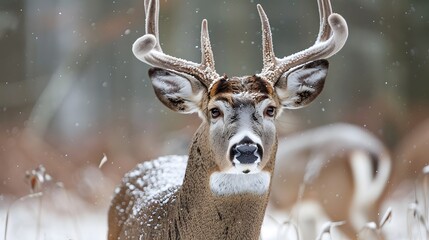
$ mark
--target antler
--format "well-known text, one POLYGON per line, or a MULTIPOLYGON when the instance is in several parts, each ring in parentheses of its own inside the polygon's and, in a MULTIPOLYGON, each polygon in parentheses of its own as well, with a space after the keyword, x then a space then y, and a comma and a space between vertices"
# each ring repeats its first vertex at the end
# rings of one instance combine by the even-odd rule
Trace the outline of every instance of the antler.
POLYGON ((215 70, 215 64, 211 47, 208 30, 207 21, 205 18, 202 22, 201 35, 201 43, 202 61, 200 64, 174 57, 163 53, 162 49, 159 43, 159 26, 158 22, 159 16, 159 0, 146 0, 144 1, 146 16, 146 34, 135 41, 132 47, 132 50, 135 56, 140 60, 152 66, 189 74, 196 77, 207 87, 209 87, 212 81, 218 79, 219 77, 215 70))
POLYGON ((320 19, 320 26, 318 36, 314 45, 306 49, 299 52, 280 59, 275 56, 273 48, 272 37, 271 31, 268 19, 261 5, 257 4, 257 8, 260 16, 262 27, 263 61, 263 70, 259 75, 274 83, 275 83, 282 74, 292 68, 298 66, 307 62, 325 58, 328 58, 338 52, 344 45, 348 36, 348 28, 345 19, 340 15, 332 12, 330 0, 318 0, 318 4, 320 19))

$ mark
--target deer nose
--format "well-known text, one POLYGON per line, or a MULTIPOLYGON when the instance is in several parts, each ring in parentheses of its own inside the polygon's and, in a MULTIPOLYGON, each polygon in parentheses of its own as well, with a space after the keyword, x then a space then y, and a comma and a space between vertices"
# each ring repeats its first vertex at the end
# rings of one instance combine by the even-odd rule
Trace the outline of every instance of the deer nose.
POLYGON ((230 157, 233 164, 233 165, 240 164, 254 164, 260 162, 262 158, 263 152, 262 147, 261 145, 256 143, 246 136, 239 142, 231 147, 230 153, 230 157))
POLYGON ((258 148, 256 144, 249 145, 245 144, 243 145, 238 145, 235 149, 236 152, 235 157, 240 163, 245 164, 250 164, 255 163, 258 159, 257 152, 258 148))

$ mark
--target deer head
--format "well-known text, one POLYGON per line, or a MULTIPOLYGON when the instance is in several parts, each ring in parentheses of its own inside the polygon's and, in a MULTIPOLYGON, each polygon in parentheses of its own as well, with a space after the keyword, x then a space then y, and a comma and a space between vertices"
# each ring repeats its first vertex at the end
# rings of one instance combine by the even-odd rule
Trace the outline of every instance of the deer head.
POLYGON ((159 7, 159 1, 145 0, 146 16, 146 34, 135 41, 132 48, 134 55, 140 60, 154 67, 149 70, 149 75, 157 97, 166 106, 172 110, 181 113, 192 113, 197 112, 206 127, 207 143, 214 157, 216 171, 222 173, 252 174, 262 172, 270 158, 275 155, 276 133, 275 121, 284 108, 293 109, 304 107, 314 100, 322 91, 328 68, 328 63, 325 59, 337 53, 344 45, 348 35, 347 25, 343 17, 332 12, 330 0, 318 0, 320 17, 320 30, 315 44, 307 49, 283 58, 277 58, 274 53, 270 27, 268 19, 261 5, 257 6, 262 25, 263 69, 259 74, 249 76, 235 77, 220 76, 215 69, 215 63, 209 37, 207 20, 202 20, 201 37, 201 47, 202 59, 201 63, 195 63, 168 55, 163 52, 159 43, 158 23, 159 7))

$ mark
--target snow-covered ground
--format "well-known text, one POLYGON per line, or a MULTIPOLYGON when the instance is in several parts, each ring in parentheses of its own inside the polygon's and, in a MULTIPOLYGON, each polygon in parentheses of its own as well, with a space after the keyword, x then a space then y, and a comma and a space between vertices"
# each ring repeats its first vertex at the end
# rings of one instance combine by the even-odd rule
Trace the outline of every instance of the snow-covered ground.
POLYGON ((61 194, 37 196, 14 201, 4 198, 0 203, 0 226, 3 226, 0 231, 2 238, 4 235, 6 240, 27 240, 31 239, 38 240, 75 240, 103 240, 107 239, 107 206, 97 206, 91 205, 70 194, 61 194), (7 235, 5 237, 6 226, 6 219, 8 208, 9 210, 7 229, 7 235))
MULTIPOLYGON (((7 228, 7 234, 5 240, 26 240, 30 239, 39 240, 60 240, 64 239, 71 240, 105 240, 107 237, 107 213, 108 207, 107 202, 102 204, 89 204, 71 193, 63 191, 44 193, 44 196, 37 195, 32 197, 25 197, 19 200, 13 201, 3 195, 0 199, 0 236, 4 236, 6 225, 6 216, 9 208, 9 216, 7 228)), ((408 239, 407 230, 407 206, 415 200, 411 194, 398 200, 389 200, 385 203, 383 208, 392 207, 392 220, 383 227, 383 231, 387 239, 396 240, 403 240, 408 239)), ((297 239, 294 225, 286 223, 288 218, 286 213, 278 212, 268 209, 262 230, 262 240, 282 240, 286 239, 293 240, 297 239)), ((321 210, 315 206, 309 205, 299 214, 314 214, 321 210)), ((319 235, 328 219, 322 219, 317 224, 318 231, 314 234, 319 235)), ((344 239, 333 232, 332 240, 344 239)), ((425 239, 425 235, 420 235, 412 239, 425 239)), ((323 240, 331 239, 326 235, 323 240)))

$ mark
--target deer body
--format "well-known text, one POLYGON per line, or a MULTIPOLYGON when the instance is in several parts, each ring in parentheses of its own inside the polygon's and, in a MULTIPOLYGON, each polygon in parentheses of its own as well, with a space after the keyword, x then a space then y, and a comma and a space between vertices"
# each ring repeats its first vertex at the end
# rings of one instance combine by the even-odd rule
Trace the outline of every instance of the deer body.
POLYGON ((198 64, 170 56, 162 52, 159 42, 158 26, 159 0, 145 0, 146 20, 146 34, 133 44, 133 52, 138 59, 154 67, 148 71, 157 97, 166 106, 172 110, 182 113, 197 113, 203 121, 194 136, 188 157, 173 157, 161 158, 141 165, 126 175, 116 193, 109 211, 109 239, 258 239, 267 203, 277 147, 277 139, 275 122, 282 108, 297 108, 304 107, 317 97, 322 90, 327 73, 328 63, 324 58, 330 57, 341 49, 348 35, 347 24, 341 16, 332 12, 329 0, 318 0, 321 24, 316 44, 305 50, 281 59, 274 55, 268 18, 260 5, 257 6, 262 24, 263 61, 264 67, 261 73, 252 76, 234 77, 220 76, 215 70, 213 54, 211 49, 206 19, 202 21, 201 40, 202 63, 198 64))
POLYGON ((224 190, 213 189, 220 194, 213 194, 210 184, 210 177, 216 168, 214 161, 209 161, 213 154, 207 146, 207 126, 202 124, 194 136, 189 156, 170 156, 164 157, 140 164, 126 175, 121 186, 117 189, 115 197, 112 202, 115 207, 111 207, 109 211, 109 239, 139 239, 135 236, 143 236, 143 239, 258 239, 268 199, 268 190, 271 176, 267 173, 272 171, 274 164, 274 156, 271 157, 266 167, 266 172, 259 176, 255 174, 242 174, 235 180, 236 185, 224 190), (242 186, 247 181, 248 185, 242 186))

